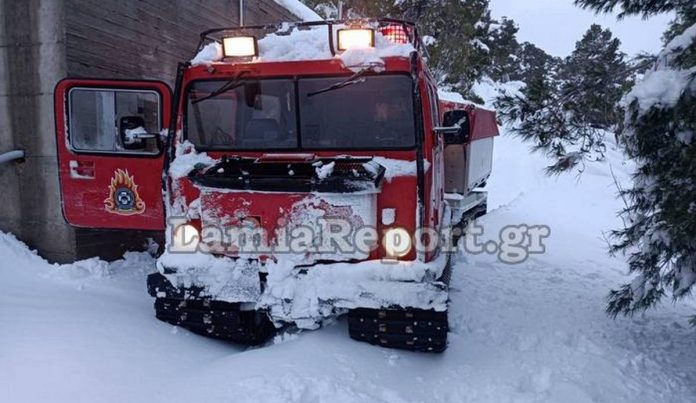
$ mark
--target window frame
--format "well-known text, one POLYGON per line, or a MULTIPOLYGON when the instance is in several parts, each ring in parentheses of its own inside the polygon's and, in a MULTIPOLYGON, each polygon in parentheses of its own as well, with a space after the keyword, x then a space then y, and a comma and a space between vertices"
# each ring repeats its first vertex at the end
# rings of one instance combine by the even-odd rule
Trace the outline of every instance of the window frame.
POLYGON ((146 152, 134 150, 87 150, 78 148, 73 144, 74 139, 72 135, 73 125, 73 120, 72 95, 75 90, 84 91, 104 92, 109 91, 116 93, 120 92, 143 93, 150 93, 156 95, 158 116, 158 127, 157 134, 161 132, 166 124, 163 120, 164 113, 162 100, 163 94, 159 90, 152 88, 145 89, 135 88, 125 88, 101 86, 94 86, 83 85, 72 87, 69 89, 65 98, 67 120, 65 129, 67 137, 67 145, 70 152, 83 155, 118 156, 123 156, 147 158, 158 158, 164 152, 164 148, 158 138, 158 143, 157 152, 146 152))

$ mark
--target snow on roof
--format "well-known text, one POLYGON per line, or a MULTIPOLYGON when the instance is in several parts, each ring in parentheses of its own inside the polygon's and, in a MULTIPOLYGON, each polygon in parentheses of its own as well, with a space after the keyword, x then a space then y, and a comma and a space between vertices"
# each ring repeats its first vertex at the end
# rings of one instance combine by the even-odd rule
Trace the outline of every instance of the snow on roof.
POLYGON ((285 35, 271 34, 263 38, 258 41, 259 53, 258 62, 285 61, 314 60, 321 59, 332 59, 329 46, 327 27, 318 27, 307 30, 296 30, 289 35, 285 35))
POLYGON ((461 94, 454 92, 447 91, 442 89, 438 89, 438 96, 441 101, 459 103, 468 103, 463 97, 461 94))
POLYGON ((216 42, 212 42, 203 47, 194 58, 190 61, 193 66, 204 64, 208 64, 214 61, 222 60, 223 56, 223 50, 221 44, 216 42))
POLYGON ((300 18, 304 21, 317 21, 324 20, 319 15, 298 0, 273 0, 278 4, 285 8, 293 14, 300 18))
MULTIPOLYGON (((289 34, 270 34, 258 40, 259 55, 253 62, 272 62, 318 60, 328 60, 334 58, 330 50, 329 43, 328 26, 319 26, 301 30, 295 29, 289 34)), ((379 32, 375 32, 375 48, 351 49, 335 56, 343 61, 344 65, 349 68, 371 65, 384 65, 384 57, 408 57, 416 49, 410 44, 396 44, 391 42, 379 32)), ((223 57, 222 46, 218 43, 214 42, 205 46, 191 61, 192 65, 209 64, 221 61, 223 57)))
POLYGON ((485 109, 491 111, 496 111, 495 102, 499 96, 503 93, 522 96, 520 92, 525 86, 523 82, 513 81, 502 83, 496 82, 487 77, 484 77, 473 85, 472 92, 484 101, 482 104, 466 99, 459 93, 454 92, 442 89, 438 89, 438 97, 440 101, 449 102, 472 105, 480 109, 485 109))
POLYGON ((468 105, 472 105, 478 108, 485 109, 487 107, 470 100, 465 99, 460 93, 453 92, 441 89, 438 89, 438 97, 440 101, 449 102, 468 105))

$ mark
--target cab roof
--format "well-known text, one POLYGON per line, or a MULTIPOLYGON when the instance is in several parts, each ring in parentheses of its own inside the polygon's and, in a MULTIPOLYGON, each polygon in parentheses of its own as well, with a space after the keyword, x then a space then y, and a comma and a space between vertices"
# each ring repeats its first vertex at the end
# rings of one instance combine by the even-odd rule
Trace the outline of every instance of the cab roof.
POLYGON ((212 29, 201 33, 198 53, 190 62, 193 66, 200 65, 280 62, 334 60, 339 59, 346 68, 355 68, 384 65, 384 59, 394 57, 409 58, 413 52, 424 53, 424 47, 414 24, 406 21, 390 19, 366 19, 360 20, 325 21, 298 23, 286 23, 270 25, 212 29), (371 28, 375 33, 374 47, 349 49, 341 52, 336 50, 336 37, 339 29, 356 28, 371 28), (254 36, 258 44, 258 56, 241 60, 237 58, 224 58, 222 39, 237 36, 254 36))

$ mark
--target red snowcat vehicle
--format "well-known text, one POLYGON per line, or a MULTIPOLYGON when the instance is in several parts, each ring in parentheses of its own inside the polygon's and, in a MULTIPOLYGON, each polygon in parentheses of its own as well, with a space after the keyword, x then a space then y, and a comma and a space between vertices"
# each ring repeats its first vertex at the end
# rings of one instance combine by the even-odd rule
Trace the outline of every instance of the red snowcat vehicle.
POLYGON ((192 61, 179 64, 173 93, 165 83, 149 81, 66 79, 57 84, 55 95, 57 139, 64 214, 69 223, 77 227, 165 231, 166 247, 157 262, 157 271, 148 277, 148 291, 155 299, 156 318, 204 335, 242 343, 260 344, 285 325, 310 330, 337 316, 347 314, 350 338, 384 346, 422 351, 442 351, 447 347, 449 262, 457 229, 486 212, 486 193, 479 190, 491 173, 493 139, 498 134, 495 113, 470 104, 439 99, 435 82, 426 65, 425 50, 413 23, 390 19, 331 21, 217 29, 202 32, 199 52, 192 61))

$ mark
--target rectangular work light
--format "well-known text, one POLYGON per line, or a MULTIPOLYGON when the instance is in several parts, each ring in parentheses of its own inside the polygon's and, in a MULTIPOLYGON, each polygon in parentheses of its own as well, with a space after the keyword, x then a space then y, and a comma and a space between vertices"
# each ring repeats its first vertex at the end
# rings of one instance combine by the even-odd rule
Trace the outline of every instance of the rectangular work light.
POLYGON ((352 28, 350 29, 340 29, 337 31, 338 43, 337 47, 339 51, 343 51, 356 48, 367 48, 375 46, 375 33, 373 29, 365 28, 352 28))
POLYGON ((251 57, 258 56, 258 46, 257 39, 253 36, 245 36, 241 37, 229 37, 223 38, 223 52, 225 57, 251 57))

